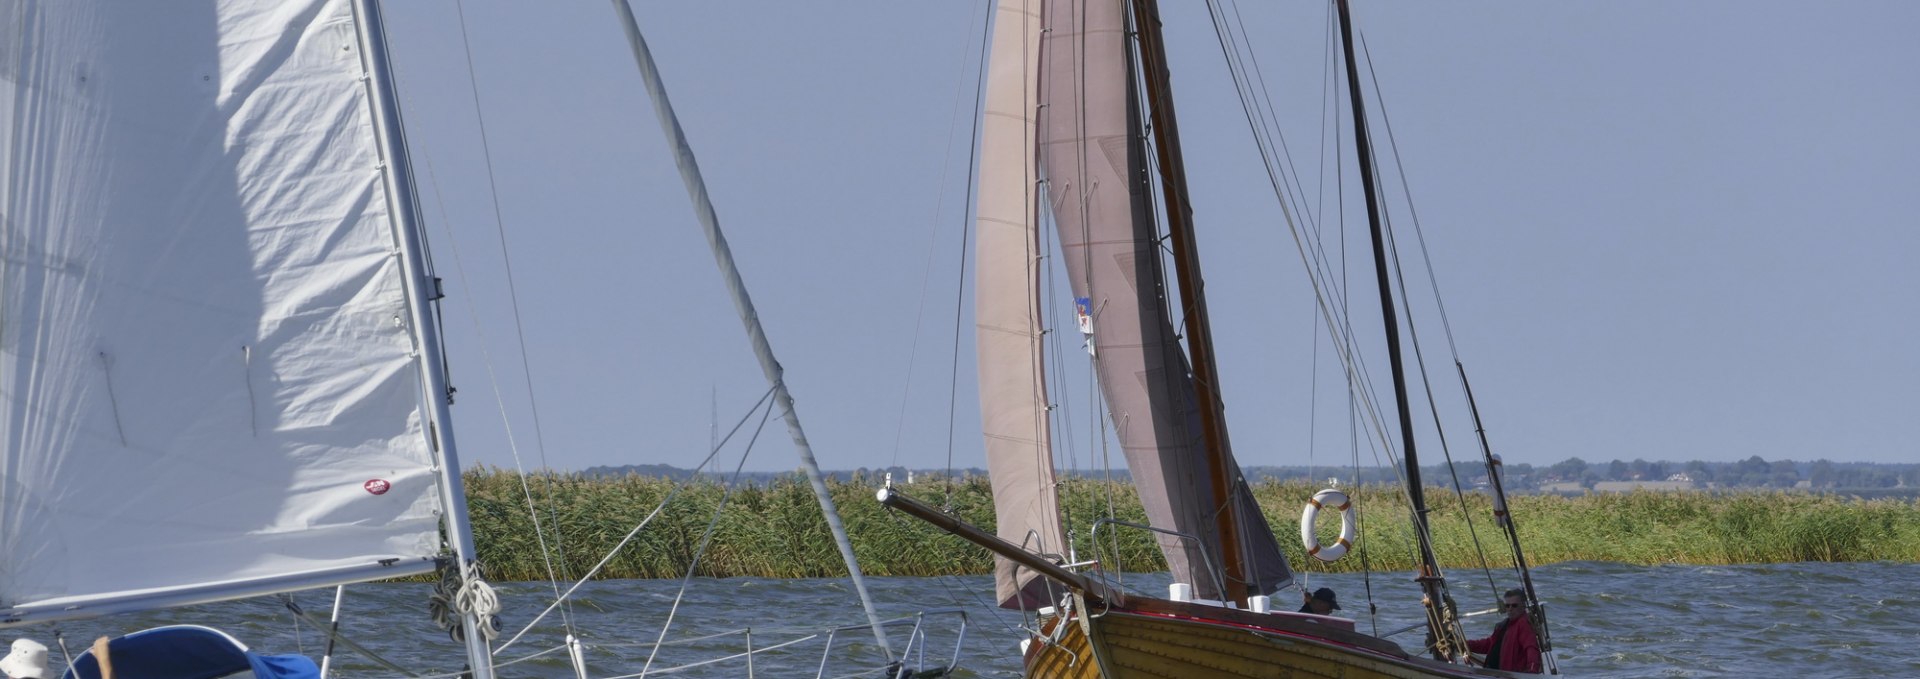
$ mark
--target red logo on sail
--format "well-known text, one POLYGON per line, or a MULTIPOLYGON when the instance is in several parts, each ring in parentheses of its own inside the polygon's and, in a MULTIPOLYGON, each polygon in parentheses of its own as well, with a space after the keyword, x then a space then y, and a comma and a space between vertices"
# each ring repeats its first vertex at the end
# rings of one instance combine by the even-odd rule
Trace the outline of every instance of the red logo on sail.
POLYGON ((363 484, 366 491, 374 495, 383 495, 391 489, 391 485, 388 481, 381 479, 372 479, 363 484))

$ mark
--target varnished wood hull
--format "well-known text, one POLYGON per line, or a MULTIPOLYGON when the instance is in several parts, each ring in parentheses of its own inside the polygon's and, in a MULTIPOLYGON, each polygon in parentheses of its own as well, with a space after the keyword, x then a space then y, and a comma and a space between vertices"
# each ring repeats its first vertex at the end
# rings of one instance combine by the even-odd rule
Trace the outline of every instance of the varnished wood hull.
MULTIPOLYGON (((1369 644, 1352 633, 1317 635, 1294 624, 1277 624, 1271 627, 1157 611, 1115 609, 1085 617, 1077 613, 1066 619, 1054 619, 1045 629, 1058 641, 1032 644, 1024 661, 1029 679, 1218 679, 1264 677, 1324 677, 1341 679, 1456 677, 1514 677, 1510 673, 1453 665, 1407 655, 1391 645, 1369 637, 1369 644)), ((1228 611, 1243 619, 1251 614, 1228 611)))

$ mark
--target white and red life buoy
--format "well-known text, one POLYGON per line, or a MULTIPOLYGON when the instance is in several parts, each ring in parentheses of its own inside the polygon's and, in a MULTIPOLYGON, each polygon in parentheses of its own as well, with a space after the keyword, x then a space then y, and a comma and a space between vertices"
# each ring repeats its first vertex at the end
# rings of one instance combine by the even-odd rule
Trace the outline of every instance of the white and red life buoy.
POLYGON ((1326 489, 1318 492, 1305 504, 1300 524, 1302 542, 1308 554, 1323 561, 1330 562, 1338 560, 1350 550, 1357 535, 1356 511, 1352 502, 1344 492, 1334 489, 1326 489), (1322 546, 1316 534, 1315 526, 1320 510, 1329 507, 1341 512, 1341 527, 1338 540, 1334 545, 1322 546))

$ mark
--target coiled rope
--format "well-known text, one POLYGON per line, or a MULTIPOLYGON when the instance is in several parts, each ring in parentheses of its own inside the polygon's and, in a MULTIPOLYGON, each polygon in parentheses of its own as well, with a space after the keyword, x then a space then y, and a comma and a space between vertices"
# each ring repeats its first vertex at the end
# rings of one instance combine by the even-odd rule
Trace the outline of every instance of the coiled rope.
POLYGON ((456 642, 464 642, 465 629, 461 622, 462 617, 471 614, 479 621, 477 627, 484 640, 490 642, 498 636, 501 627, 497 615, 501 610, 499 599, 493 588, 485 582, 480 564, 475 560, 456 570, 446 565, 441 566, 441 577, 428 601, 429 613, 435 624, 447 631, 456 642))

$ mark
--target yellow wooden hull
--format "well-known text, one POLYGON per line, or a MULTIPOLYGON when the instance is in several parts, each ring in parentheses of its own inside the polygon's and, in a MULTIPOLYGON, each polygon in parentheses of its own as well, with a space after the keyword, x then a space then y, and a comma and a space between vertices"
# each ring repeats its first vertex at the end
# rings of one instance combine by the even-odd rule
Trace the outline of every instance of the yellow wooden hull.
POLYGON ((1035 640, 1024 660, 1029 679, 1222 679, 1264 677, 1321 677, 1345 679, 1455 677, 1513 677, 1505 672, 1451 664, 1410 656, 1388 642, 1336 629, 1317 635, 1312 625, 1278 620, 1267 626, 1246 612, 1221 610, 1219 616, 1199 616, 1190 608, 1175 613, 1163 610, 1114 609, 1050 620, 1042 627, 1051 640, 1035 640))

